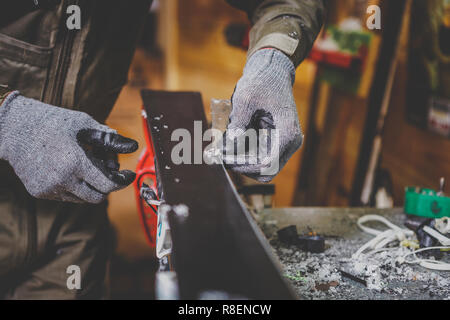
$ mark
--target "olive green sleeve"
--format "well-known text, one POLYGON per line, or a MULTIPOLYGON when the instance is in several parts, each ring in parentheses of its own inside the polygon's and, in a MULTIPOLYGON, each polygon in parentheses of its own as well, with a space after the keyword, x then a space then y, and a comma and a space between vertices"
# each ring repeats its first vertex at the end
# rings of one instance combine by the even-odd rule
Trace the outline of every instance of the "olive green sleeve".
POLYGON ((13 90, 12 90, 6 85, 0 84, 0 107, 3 103, 3 102, 7 97, 13 90))
POLYGON ((323 24, 324 8, 324 0, 227 0, 228 3, 237 8, 246 11, 253 26, 250 32, 250 43, 248 56, 252 55, 256 50, 267 47, 272 47, 280 50, 290 57, 296 67, 303 61, 308 54, 323 24))

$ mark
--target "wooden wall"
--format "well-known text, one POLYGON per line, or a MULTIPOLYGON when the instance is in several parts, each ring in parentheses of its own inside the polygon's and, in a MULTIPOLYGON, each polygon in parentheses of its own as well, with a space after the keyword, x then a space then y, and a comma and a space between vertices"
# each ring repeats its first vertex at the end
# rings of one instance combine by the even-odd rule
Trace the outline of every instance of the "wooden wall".
POLYGON ((427 130, 419 128, 406 122, 406 106, 408 74, 408 49, 410 36, 409 28, 403 33, 400 60, 389 111, 386 121, 383 142, 382 159, 381 163, 382 167, 388 170, 392 176, 395 200, 395 205, 403 205, 404 197, 404 187, 409 186, 418 186, 436 189, 439 187, 439 179, 445 176, 447 183, 446 194, 450 194, 449 182, 450 178, 450 140, 427 130))
MULTIPOLYGON (((321 102, 326 96, 322 93, 317 104, 320 111, 316 121, 320 142, 317 146, 318 157, 312 169, 304 191, 298 192, 295 201, 295 205, 349 206, 355 171, 359 155, 359 148, 366 119, 367 105, 367 100, 332 88, 327 88, 327 102, 321 102)), ((410 13, 409 10, 403 23, 399 61, 385 125, 382 142, 381 167, 389 171, 393 179, 394 193, 394 204, 399 206, 403 205, 404 190, 406 186, 414 185, 437 188, 440 176, 450 180, 450 140, 437 135, 426 130, 417 128, 406 121, 405 109, 407 93, 408 69, 408 49, 410 13)), ((340 7, 341 1, 331 1, 331 7, 337 10, 331 20, 338 21, 346 10, 345 6, 340 7)))

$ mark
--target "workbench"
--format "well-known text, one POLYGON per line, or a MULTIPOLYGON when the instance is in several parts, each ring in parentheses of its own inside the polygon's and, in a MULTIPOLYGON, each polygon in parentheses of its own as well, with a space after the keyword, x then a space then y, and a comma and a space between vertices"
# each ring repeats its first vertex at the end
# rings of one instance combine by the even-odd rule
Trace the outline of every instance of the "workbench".
MULTIPOLYGON (((450 299, 450 272, 429 270, 417 265, 404 264, 400 266, 392 266, 386 262, 389 257, 380 256, 380 266, 373 271, 379 274, 381 282, 385 284, 380 290, 370 289, 360 283, 342 276, 338 270, 346 269, 350 262, 341 262, 348 260, 356 250, 373 237, 362 232, 358 227, 356 223, 359 217, 366 215, 381 215, 398 226, 403 227, 405 216, 402 208, 386 209, 360 208, 289 208, 285 209, 266 209, 254 215, 272 246, 282 265, 284 276, 290 279, 299 296, 305 299, 440 299, 450 299), (300 235, 313 231, 325 236, 327 249, 324 253, 318 254, 306 253, 293 246, 282 244, 277 239, 276 230, 295 224, 300 235)), ((448 253, 444 253, 442 261, 450 262, 448 253)), ((372 224, 376 228, 383 229, 382 225, 372 224)))

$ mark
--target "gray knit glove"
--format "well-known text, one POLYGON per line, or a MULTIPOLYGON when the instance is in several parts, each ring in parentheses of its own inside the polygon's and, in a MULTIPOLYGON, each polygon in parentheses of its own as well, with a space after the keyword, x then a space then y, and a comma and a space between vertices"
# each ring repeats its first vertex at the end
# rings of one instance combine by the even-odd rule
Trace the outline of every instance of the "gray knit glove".
POLYGON ((136 141, 118 135, 115 130, 100 124, 86 113, 61 108, 45 104, 41 102, 21 96, 17 91, 9 95, 0 108, 0 159, 7 160, 30 194, 36 198, 80 203, 84 202, 97 203, 103 201, 108 193, 124 188, 134 180, 136 174, 127 170, 119 171, 119 165, 115 159, 116 153, 130 153, 136 151, 138 146, 136 141))
POLYGON ((230 115, 230 121, 225 136, 224 142, 226 142, 223 159, 226 166, 237 172, 262 182, 268 182, 273 179, 302 144, 303 138, 298 118, 297 110, 293 95, 292 88, 295 78, 295 67, 289 58, 283 53, 275 49, 262 49, 253 54, 248 60, 242 76, 235 89, 232 99, 232 111, 230 115), (251 137, 251 128, 257 135, 257 145, 253 144, 250 137, 245 143, 244 136, 251 137), (267 129, 262 132, 258 129, 267 129))

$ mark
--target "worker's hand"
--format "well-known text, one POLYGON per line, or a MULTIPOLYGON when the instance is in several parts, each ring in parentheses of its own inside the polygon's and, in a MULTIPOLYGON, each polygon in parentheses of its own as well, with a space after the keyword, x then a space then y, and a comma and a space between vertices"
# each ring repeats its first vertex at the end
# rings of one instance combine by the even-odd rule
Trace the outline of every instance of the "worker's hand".
POLYGON ((115 130, 100 124, 86 113, 69 110, 45 104, 38 101, 20 96, 18 92, 11 93, 0 107, 0 158, 8 161, 30 194, 36 198, 80 203, 84 202, 99 203, 103 201, 110 192, 124 188, 135 179, 135 173, 128 170, 119 171, 119 165, 115 159, 117 153, 130 153, 137 150, 138 146, 136 141, 118 135, 115 130))
POLYGON ((302 144, 303 137, 299 123, 296 106, 293 96, 292 88, 295 77, 295 67, 289 58, 283 53, 275 49, 261 49, 252 55, 248 60, 242 76, 235 89, 232 99, 232 110, 228 127, 225 136, 226 145, 223 159, 226 166, 237 172, 248 176, 262 182, 270 182, 302 144), (265 135, 258 129, 266 129, 267 143, 260 143, 254 148, 252 143, 245 143, 244 135, 252 136, 252 130, 258 134, 258 141, 265 135))

